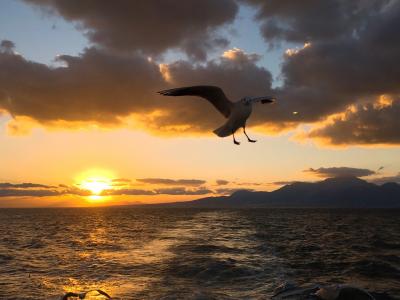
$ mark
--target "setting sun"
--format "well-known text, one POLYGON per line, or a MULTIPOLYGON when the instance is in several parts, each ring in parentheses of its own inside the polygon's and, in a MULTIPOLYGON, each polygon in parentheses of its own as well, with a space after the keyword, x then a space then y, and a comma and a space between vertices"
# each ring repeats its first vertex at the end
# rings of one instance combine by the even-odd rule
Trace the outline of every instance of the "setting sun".
POLYGON ((77 185, 81 188, 89 191, 95 196, 99 196, 103 191, 112 188, 112 181, 113 175, 111 171, 105 170, 93 169, 84 172, 79 175, 76 179, 77 185))
POLYGON ((81 183, 81 187, 92 192, 92 194, 97 195, 101 194, 102 191, 110 188, 110 186, 109 182, 108 182, 103 179, 95 178, 91 178, 81 183))

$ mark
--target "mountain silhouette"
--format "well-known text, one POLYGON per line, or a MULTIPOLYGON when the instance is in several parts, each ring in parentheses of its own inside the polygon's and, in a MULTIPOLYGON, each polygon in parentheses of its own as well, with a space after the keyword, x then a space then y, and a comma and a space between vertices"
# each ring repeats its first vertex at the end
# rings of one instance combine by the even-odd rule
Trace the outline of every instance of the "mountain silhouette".
POLYGON ((377 185, 366 181, 356 177, 338 177, 334 178, 329 178, 319 182, 297 182, 286 185, 274 191, 270 192, 263 191, 258 192, 243 190, 238 191, 229 196, 209 197, 186 202, 180 202, 164 204, 157 204, 162 206, 185 207, 236 208, 266 207, 317 208, 400 208, 400 185, 396 183, 388 183, 381 185, 377 185))

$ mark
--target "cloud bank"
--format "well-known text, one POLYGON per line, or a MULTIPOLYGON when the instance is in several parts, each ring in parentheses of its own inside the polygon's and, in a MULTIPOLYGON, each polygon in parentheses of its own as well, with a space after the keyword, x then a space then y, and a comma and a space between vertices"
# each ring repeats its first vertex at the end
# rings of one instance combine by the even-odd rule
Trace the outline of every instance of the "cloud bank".
POLYGON ((126 118, 134 118, 142 128, 159 133, 204 133, 216 128, 224 120, 208 103, 194 98, 165 99, 155 94, 160 89, 187 85, 208 84, 221 86, 233 101, 245 96, 272 94, 279 99, 276 105, 258 108, 249 123, 262 129, 280 131, 306 123, 312 124, 306 138, 321 139, 331 144, 400 144, 400 136, 398 120, 400 87, 400 69, 395 67, 400 64, 400 41, 397 36, 400 25, 400 2, 387 0, 323 1, 250 0, 192 1, 118 1, 111 4, 106 1, 97 2, 49 0, 25 0, 31 5, 75 24, 87 36, 91 43, 79 56, 62 55, 57 58, 59 67, 52 67, 27 60, 15 53, 13 41, 2 41, 0 47, 0 110, 5 110, 15 118, 28 117, 47 126, 60 122, 95 122, 107 126, 123 126, 126 118), (259 65, 260 55, 234 48, 228 49, 230 35, 224 31, 237 17, 240 5, 251 5, 256 11, 256 18, 267 47, 295 45, 284 53, 281 72, 282 86, 273 89, 271 72, 259 65), (163 64, 162 55, 171 50, 177 50, 187 54, 188 59, 163 64), (384 95, 392 99, 391 104, 383 107, 376 106, 384 95), (217 49, 225 49, 220 58, 210 59, 208 55, 217 49), (343 114, 329 123, 333 116, 343 114))
POLYGON ((329 143, 338 145, 357 144, 400 144, 400 137, 399 133, 400 123, 400 103, 399 98, 382 105, 375 103, 370 103, 359 105, 355 108, 346 110, 344 114, 333 119, 331 123, 326 124, 322 127, 313 129, 307 136, 315 138, 327 139, 329 143))
POLYGON ((109 50, 127 53, 134 51, 141 52, 147 55, 159 55, 170 49, 179 49, 183 51, 190 57, 204 60, 207 56, 207 52, 216 47, 227 46, 228 41, 217 33, 218 29, 233 22, 238 11, 238 6, 234 0, 205 0, 201 1, 191 0, 182 1, 176 0, 159 1, 155 0, 139 1, 120 0, 114 1, 89 1, 72 0, 68 1, 56 0, 24 0, 28 3, 40 8, 47 13, 59 15, 68 21, 78 22, 78 28, 82 30, 92 43, 99 45, 109 50))

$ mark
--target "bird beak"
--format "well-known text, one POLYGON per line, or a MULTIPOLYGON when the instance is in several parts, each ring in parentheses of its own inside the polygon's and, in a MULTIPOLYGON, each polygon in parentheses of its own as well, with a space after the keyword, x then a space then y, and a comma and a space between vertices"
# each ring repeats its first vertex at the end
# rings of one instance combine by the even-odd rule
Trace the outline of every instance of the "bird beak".
POLYGON ((257 102, 261 102, 262 104, 271 103, 275 102, 275 98, 270 96, 263 96, 265 97, 260 97, 252 98, 251 101, 257 102))
POLYGON ((261 102, 263 104, 270 103, 274 103, 275 101, 275 99, 273 98, 265 98, 267 99, 262 99, 261 102))

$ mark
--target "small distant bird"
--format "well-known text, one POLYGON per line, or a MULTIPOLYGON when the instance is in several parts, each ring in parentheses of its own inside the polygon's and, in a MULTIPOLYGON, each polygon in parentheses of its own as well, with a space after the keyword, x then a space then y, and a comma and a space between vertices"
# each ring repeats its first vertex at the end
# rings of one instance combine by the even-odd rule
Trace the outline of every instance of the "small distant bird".
POLYGON ((245 97, 236 102, 232 102, 227 98, 222 89, 216 86, 191 86, 189 87, 184 87, 171 89, 160 91, 158 93, 165 96, 199 96, 209 101, 227 120, 225 124, 213 131, 218 137, 224 137, 232 135, 234 144, 239 145, 240 143, 235 138, 234 134, 239 128, 243 128, 244 132, 249 142, 255 143, 257 140, 250 139, 246 132, 245 128, 247 119, 248 119, 252 112, 252 104, 259 102, 263 104, 275 102, 275 98, 270 96, 258 97, 245 97))

